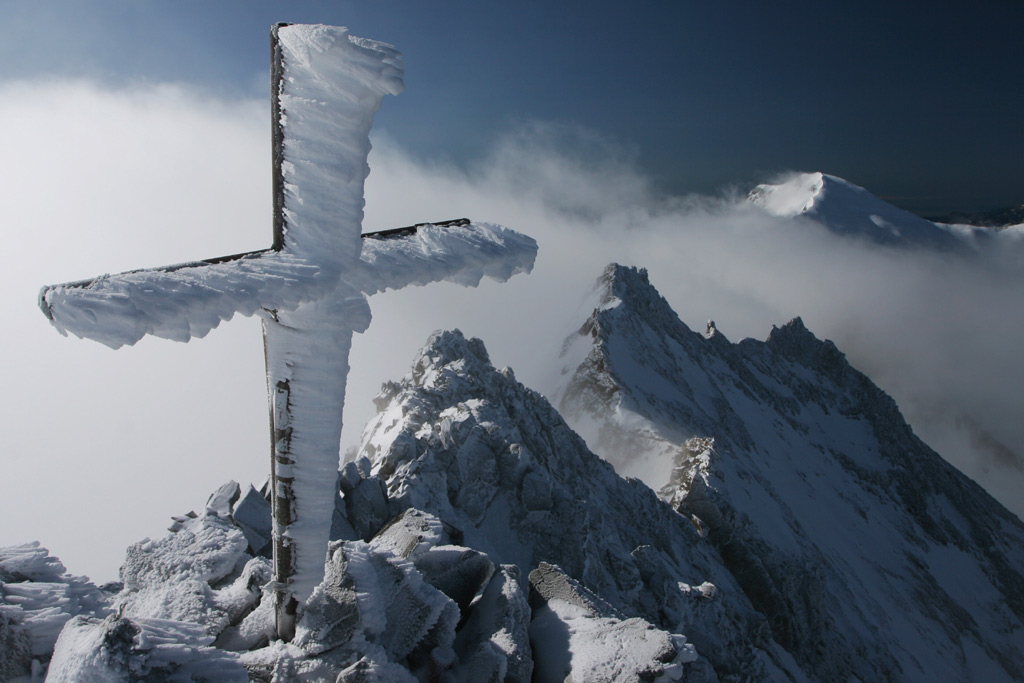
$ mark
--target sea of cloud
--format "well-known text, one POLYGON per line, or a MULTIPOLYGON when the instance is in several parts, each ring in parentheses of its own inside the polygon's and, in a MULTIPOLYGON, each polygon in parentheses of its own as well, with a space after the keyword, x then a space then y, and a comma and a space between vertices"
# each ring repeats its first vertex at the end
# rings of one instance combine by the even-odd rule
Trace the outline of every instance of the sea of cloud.
MULTIPOLYGON (((457 327, 484 340, 496 365, 513 367, 521 381, 543 392, 555 383, 561 342, 589 315, 583 301, 604 266, 611 261, 647 267, 653 283, 692 329, 712 318, 730 339, 765 338, 772 327, 799 315, 817 336, 832 339, 858 367, 894 396, 921 437, 1016 512, 1024 514, 1018 493, 1024 481, 1024 429, 1016 414, 1024 366, 1016 361, 1024 320, 1018 313, 1024 289, 1019 245, 1005 244, 968 256, 879 247, 837 238, 812 221, 772 218, 743 200, 747 188, 724 188, 718 196, 671 196, 658 191, 620 144, 569 124, 530 123, 510 131, 475 161, 455 164, 413 157, 383 131, 374 137, 364 228, 368 230, 464 216, 503 224, 535 237, 541 248, 533 274, 470 289, 444 284, 379 294, 370 301, 375 321, 354 341, 342 448, 348 451, 374 409, 371 401, 381 382, 403 375, 431 330, 457 327)), ((150 338, 117 353, 91 342, 60 338, 34 306, 39 285, 264 247, 270 243, 269 121, 264 101, 230 101, 173 84, 114 89, 83 82, 0 84, 0 125, 8 138, 0 194, 5 213, 5 267, 1 269, 6 323, 1 352, 7 425, 0 492, 0 545, 37 539, 61 557, 73 572, 112 580, 127 543, 162 533, 169 517, 203 505, 207 494, 228 479, 260 485, 269 465, 260 324, 236 319, 187 346, 150 338)))

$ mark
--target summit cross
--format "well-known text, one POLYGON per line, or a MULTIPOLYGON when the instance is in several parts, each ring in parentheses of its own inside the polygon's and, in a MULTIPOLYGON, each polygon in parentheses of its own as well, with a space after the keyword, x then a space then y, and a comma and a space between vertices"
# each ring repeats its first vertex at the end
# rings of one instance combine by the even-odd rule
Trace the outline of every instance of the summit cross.
POLYGON ((462 219, 362 235, 364 181, 368 173, 369 130, 384 95, 402 92, 403 63, 400 54, 387 44, 351 36, 345 27, 279 24, 271 28, 271 87, 273 166, 273 245, 269 249, 43 287, 39 296, 40 307, 59 332, 97 340, 115 349, 150 335, 184 342, 202 336, 237 313, 262 317, 271 426, 271 491, 276 629, 281 640, 292 640, 302 605, 322 579, 337 486, 342 418, 352 334, 366 330, 371 317, 367 296, 385 290, 446 280, 473 287, 485 276, 501 281, 532 269, 538 246, 531 238, 499 226, 462 219))

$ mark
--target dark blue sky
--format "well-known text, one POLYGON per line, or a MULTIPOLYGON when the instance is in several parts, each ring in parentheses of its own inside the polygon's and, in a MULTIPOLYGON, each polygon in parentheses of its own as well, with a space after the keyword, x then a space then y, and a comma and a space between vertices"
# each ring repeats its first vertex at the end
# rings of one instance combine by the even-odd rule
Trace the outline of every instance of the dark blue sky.
MULTIPOLYGON (((118 85, 169 80, 191 83, 222 95, 261 95, 267 91, 268 27, 274 21, 319 22, 350 26, 354 34, 391 42, 405 54, 407 92, 385 103, 377 122, 415 154, 469 165, 485 154, 498 136, 533 121, 578 124, 611 140, 664 190, 712 192, 732 183, 742 188, 781 170, 820 170, 844 177, 908 209, 930 212, 985 209, 1024 202, 1024 2, 1011 0, 971 3, 899 2, 644 2, 631 4, 600 2, 280 2, 241 0, 150 2, 65 0, 3 3, 7 32, 0 48, 0 78, 92 77, 118 85)), ((563 143, 585 156, 588 136, 563 143)))

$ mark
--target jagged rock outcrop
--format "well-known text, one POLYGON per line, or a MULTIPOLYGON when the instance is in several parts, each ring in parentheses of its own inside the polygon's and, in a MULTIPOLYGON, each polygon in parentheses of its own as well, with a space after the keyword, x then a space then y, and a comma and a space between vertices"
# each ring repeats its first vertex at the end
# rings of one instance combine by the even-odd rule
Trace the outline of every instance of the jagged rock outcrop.
POLYGON ((819 680, 953 679, 1018 680, 1024 677, 1024 592, 1024 524, 917 439, 889 397, 853 367, 831 342, 816 339, 798 318, 772 331, 767 341, 730 342, 713 326, 702 336, 684 325, 650 283, 646 271, 612 265, 602 274, 594 313, 565 345, 566 371, 559 406, 571 424, 579 425, 594 448, 624 469, 641 469, 676 509, 693 520, 758 610, 766 616, 773 638, 785 647, 808 675, 819 680), (636 452, 616 449, 622 443, 641 443, 636 452))
POLYGON ((454 331, 433 334, 403 381, 386 385, 376 400, 380 411, 364 432, 362 451, 370 461, 371 477, 385 482, 389 512, 395 516, 410 508, 429 512, 461 532, 463 544, 486 553, 495 562, 517 565, 524 576, 544 562, 553 564, 613 606, 625 618, 642 618, 666 632, 684 635, 707 660, 692 669, 695 676, 709 660, 720 678, 785 678, 800 671, 772 639, 768 627, 724 568, 716 551, 703 541, 691 521, 673 511, 640 481, 620 479, 609 465, 592 454, 543 397, 519 384, 510 370, 494 370, 481 342, 454 331))

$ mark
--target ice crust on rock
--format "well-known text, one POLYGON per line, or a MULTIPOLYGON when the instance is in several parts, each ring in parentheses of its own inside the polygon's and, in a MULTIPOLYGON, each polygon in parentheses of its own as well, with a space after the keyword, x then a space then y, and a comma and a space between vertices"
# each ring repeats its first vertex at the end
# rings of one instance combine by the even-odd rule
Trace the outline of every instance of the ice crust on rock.
POLYGON ((193 681, 197 683, 244 683, 250 679, 237 656, 211 646, 213 639, 201 627, 191 623, 157 619, 130 619, 112 615, 102 620, 77 616, 65 626, 56 645, 46 680, 52 683, 119 683, 125 681, 193 681))
POLYGON ((193 623, 200 626, 215 637, 229 625, 237 622, 260 601, 260 587, 270 579, 270 563, 263 557, 251 558, 245 552, 248 544, 242 531, 230 519, 208 510, 195 518, 185 517, 174 526, 178 529, 163 539, 142 541, 129 547, 120 573, 124 586, 114 602, 118 615, 130 618, 152 618, 193 623))
POLYGON ((1024 524, 917 439, 890 398, 850 364, 831 342, 818 340, 798 319, 771 331, 766 343, 748 339, 733 345, 718 329, 709 338, 688 329, 656 291, 644 271, 611 264, 599 280, 593 314, 567 342, 560 408, 571 424, 579 425, 591 444, 623 470, 642 471, 670 503, 697 526, 759 612, 767 616, 771 634, 795 658, 804 674, 818 680, 955 679, 1017 680, 1024 676, 1024 603, 1019 599, 1024 582, 1024 524))
POLYGON ((456 671, 456 680, 468 683, 479 681, 532 681, 534 664, 528 629, 531 613, 518 567, 506 564, 499 566, 471 610, 465 624, 457 636, 455 647, 457 651, 463 653, 456 671))
POLYGON ((109 597, 86 578, 68 574, 63 564, 37 542, 0 548, 0 679, 5 681, 32 675, 49 661, 59 635, 65 624, 79 614, 100 618, 110 613, 109 597))
POLYGON ((639 617, 625 618, 613 608, 556 567, 543 562, 530 573, 531 597, 534 613, 530 629, 538 678, 547 681, 655 681, 659 683, 683 680, 685 663, 697 662, 697 653, 683 636, 666 633, 639 617))

